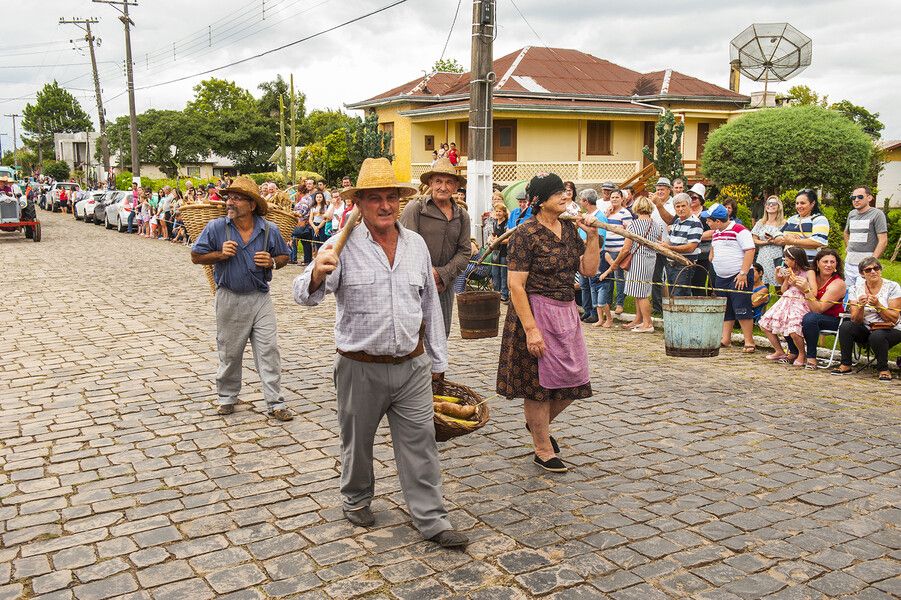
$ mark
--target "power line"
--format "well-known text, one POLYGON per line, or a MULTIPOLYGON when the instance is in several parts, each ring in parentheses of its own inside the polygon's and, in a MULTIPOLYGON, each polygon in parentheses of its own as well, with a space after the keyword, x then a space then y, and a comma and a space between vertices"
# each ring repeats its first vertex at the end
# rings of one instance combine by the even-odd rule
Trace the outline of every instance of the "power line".
MULTIPOLYGON (((301 43, 321 36, 387 10, 401 4, 407 2, 407 0, 397 0, 390 4, 326 29, 291 42, 265 51, 252 56, 210 69, 162 82, 158 82, 153 84, 134 88, 137 90, 149 89, 194 78, 200 76, 205 75, 251 61, 301 43)), ((110 100, 114 99, 124 94, 126 92, 122 92, 111 97, 110 100)))
MULTIPOLYGON (((90 63, 59 63, 52 65, 43 64, 41 65, 20 65, 10 66, 0 65, 0 69, 23 69, 27 68, 31 69, 50 68, 73 66, 86 66, 90 63)), ((116 63, 119 61, 98 61, 98 64, 107 64, 116 63)))
POLYGON ((457 21, 462 2, 462 0, 458 0, 453 19, 441 54, 439 61, 443 60, 450 40, 457 21))

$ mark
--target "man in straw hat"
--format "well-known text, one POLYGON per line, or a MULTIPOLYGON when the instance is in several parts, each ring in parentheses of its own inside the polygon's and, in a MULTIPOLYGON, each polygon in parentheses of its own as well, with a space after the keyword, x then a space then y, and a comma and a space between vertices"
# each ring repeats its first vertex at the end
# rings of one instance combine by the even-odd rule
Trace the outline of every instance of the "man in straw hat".
POLYGON ((194 264, 213 265, 215 282, 217 287, 215 303, 219 365, 216 378, 220 416, 232 414, 241 388, 242 357, 248 340, 251 344, 269 415, 281 421, 291 421, 293 417, 287 408, 280 387, 280 357, 277 345, 275 313, 269 293, 272 270, 283 267, 289 259, 289 250, 280 233, 276 224, 263 218, 268 210, 268 204, 260 194, 258 186, 248 177, 240 176, 222 192, 226 203, 227 216, 213 220, 206 225, 193 247, 191 257, 194 264))
POLYGON ((432 379, 442 377, 447 365, 447 343, 428 248, 420 235, 397 225, 399 200, 416 192, 411 185, 397 182, 390 162, 384 158, 364 160, 356 186, 342 190, 342 196, 354 202, 362 217, 361 226, 345 225, 347 239, 339 261, 334 247, 339 235, 326 242, 311 265, 294 282, 294 300, 309 307, 320 303, 328 292, 336 295, 335 339, 337 348, 334 370, 341 443, 343 513, 352 524, 366 528, 376 521, 369 507, 374 494, 373 455, 374 436, 382 418, 388 416, 398 475, 413 523, 424 537, 444 547, 465 546, 468 538, 452 529, 442 498, 441 479, 433 419, 432 379))
POLYGON ((428 172, 422 174, 421 182, 430 187, 430 196, 410 201, 400 217, 400 223, 405 227, 420 234, 426 242, 431 258, 433 277, 439 293, 446 336, 450 334, 454 297, 453 282, 464 270, 471 257, 470 234, 470 219, 468 213, 454 202, 453 196, 466 182, 447 158, 440 158, 428 172))

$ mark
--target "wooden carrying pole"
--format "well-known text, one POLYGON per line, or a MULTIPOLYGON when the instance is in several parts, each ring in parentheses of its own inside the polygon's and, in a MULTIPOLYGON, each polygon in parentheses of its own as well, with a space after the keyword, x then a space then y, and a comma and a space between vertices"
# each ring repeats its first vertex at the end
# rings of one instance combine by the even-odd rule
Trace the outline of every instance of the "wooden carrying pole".
MULTIPOLYGON (((685 266, 691 266, 695 264, 685 257, 657 243, 632 233, 618 226, 596 221, 591 226, 596 228, 600 228, 632 240, 635 242, 649 247, 658 253, 685 266)), ((500 236, 489 246, 489 250, 485 253, 485 257, 492 252, 516 230, 516 227, 510 229, 500 236)), ((576 221, 580 218, 564 214, 558 218, 563 221, 576 221)))
POLYGON ((360 223, 360 212, 358 207, 354 205, 354 207, 348 216, 347 221, 344 226, 339 232, 335 241, 332 247, 337 257, 342 251, 352 230, 360 223))

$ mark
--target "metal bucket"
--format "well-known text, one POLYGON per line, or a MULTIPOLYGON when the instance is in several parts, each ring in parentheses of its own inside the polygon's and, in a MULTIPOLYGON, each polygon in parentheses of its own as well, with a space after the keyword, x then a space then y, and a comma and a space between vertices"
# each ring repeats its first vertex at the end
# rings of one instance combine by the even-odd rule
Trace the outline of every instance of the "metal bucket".
POLYGON ((467 291, 457 295, 458 316, 462 339, 475 339, 497 337, 498 333, 500 310, 500 293, 493 291, 467 291))
POLYGON ((674 296, 664 300, 663 308, 665 349, 667 356, 686 357, 713 357, 719 354, 727 298, 717 297, 674 296))

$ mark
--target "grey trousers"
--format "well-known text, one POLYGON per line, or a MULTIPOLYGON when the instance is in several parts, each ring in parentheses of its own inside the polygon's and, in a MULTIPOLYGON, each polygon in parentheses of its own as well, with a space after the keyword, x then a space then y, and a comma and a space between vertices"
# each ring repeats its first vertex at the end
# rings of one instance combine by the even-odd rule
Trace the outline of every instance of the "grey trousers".
POLYGON ((269 293, 255 292, 240 295, 220 287, 216 293, 215 306, 217 329, 217 344, 219 363, 216 379, 219 405, 236 404, 241 387, 243 353, 249 339, 257 371, 261 380, 263 396, 270 410, 284 408, 285 401, 280 388, 280 357, 277 345, 277 330, 275 313, 269 293))
POLYGON ((337 391, 337 409, 341 435, 342 472, 340 489, 346 511, 369 506, 374 495, 373 448, 375 434, 381 420, 387 413, 398 475, 406 503, 414 525, 426 539, 452 528, 442 499, 440 467, 434 429, 431 378, 431 360, 424 354, 398 365, 364 363, 337 355, 334 368, 334 380, 337 391))
POLYGON ((439 300, 445 327, 446 336, 449 336, 451 328, 455 293, 451 284, 444 291, 439 294, 439 300))

